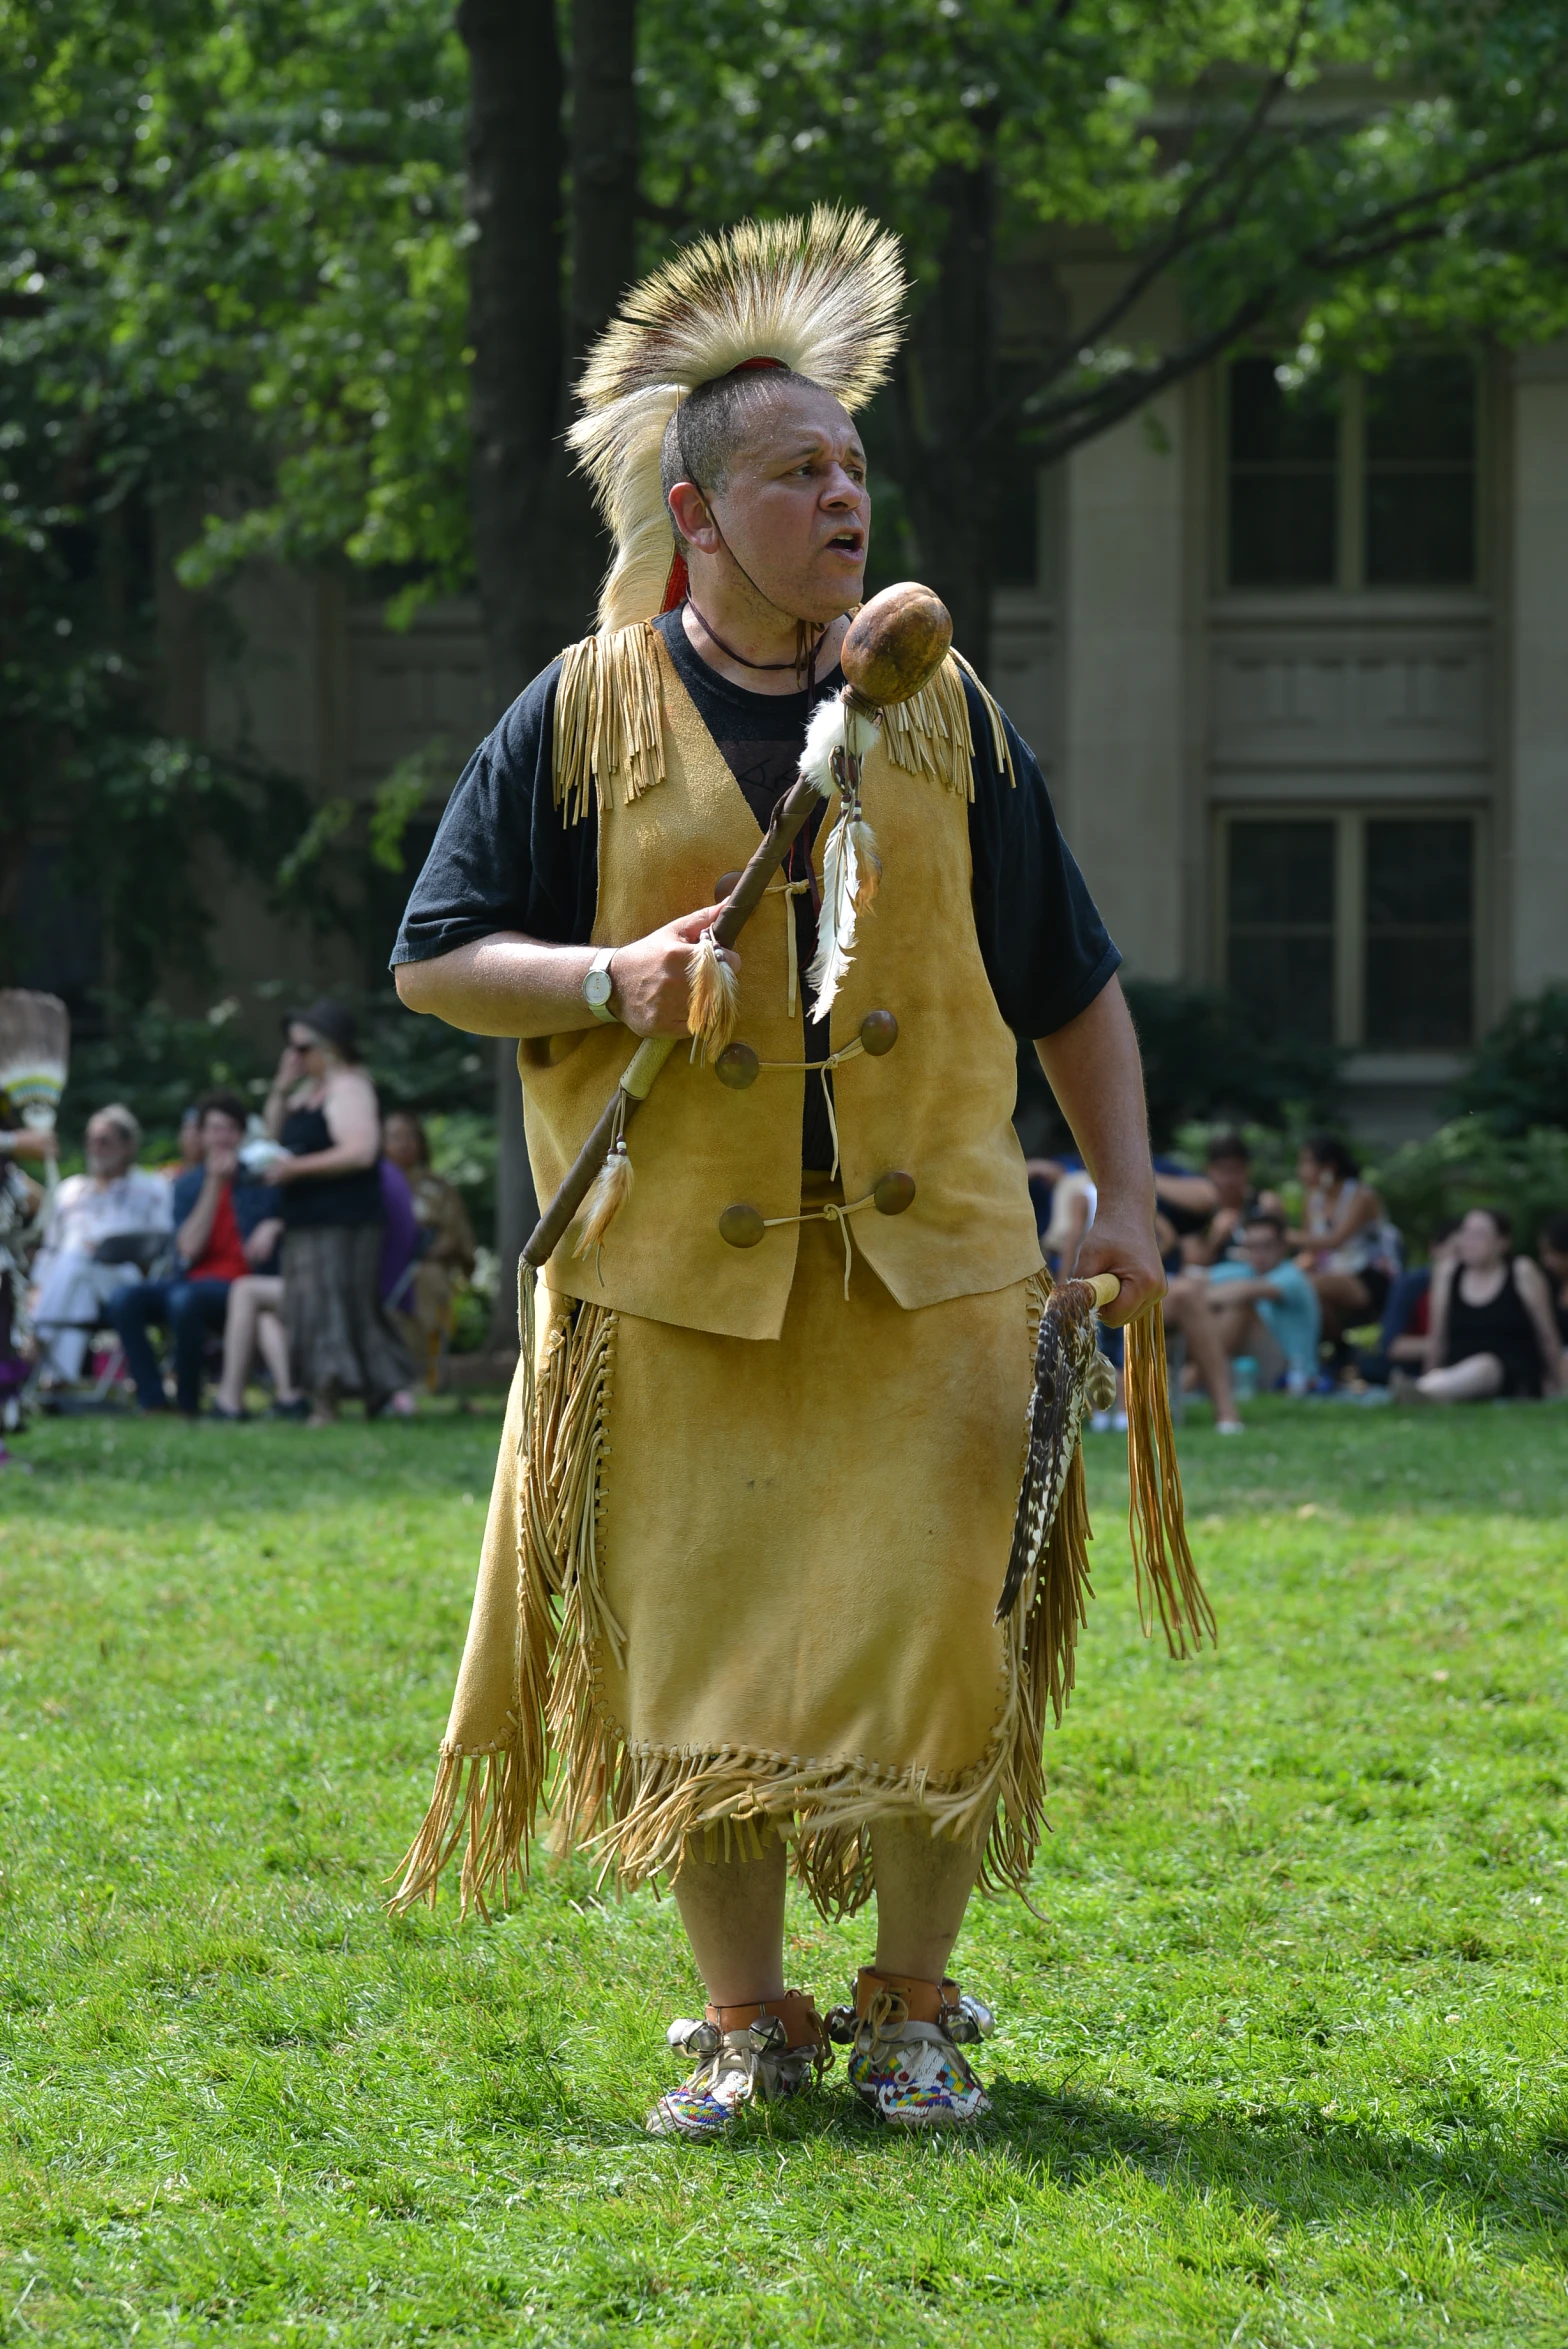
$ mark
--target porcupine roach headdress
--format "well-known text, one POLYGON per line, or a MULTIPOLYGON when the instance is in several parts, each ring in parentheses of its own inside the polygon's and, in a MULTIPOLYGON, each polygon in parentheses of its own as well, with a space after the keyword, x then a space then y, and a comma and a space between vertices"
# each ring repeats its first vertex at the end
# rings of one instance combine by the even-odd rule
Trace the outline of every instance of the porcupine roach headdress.
POLYGON ((742 223, 732 230, 696 241, 631 291, 590 354, 577 390, 584 412, 569 436, 614 539, 614 556, 599 599, 599 626, 607 631, 652 618, 663 609, 676 547, 659 475, 664 431, 683 396, 752 362, 772 360, 825 387, 850 411, 862 406, 885 380, 899 343, 906 282, 898 240, 863 212, 818 205, 807 219, 742 223))

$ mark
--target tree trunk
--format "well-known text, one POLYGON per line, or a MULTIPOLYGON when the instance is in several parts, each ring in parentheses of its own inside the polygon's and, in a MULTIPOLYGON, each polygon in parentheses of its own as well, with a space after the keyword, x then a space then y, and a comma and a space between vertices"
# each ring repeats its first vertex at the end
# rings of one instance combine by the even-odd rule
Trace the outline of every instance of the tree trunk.
MULTIPOLYGON (((638 207, 638 144, 635 82, 636 0, 574 0, 571 19, 569 277, 560 434, 571 413, 570 382, 635 274, 638 207)), ((563 620, 551 652, 590 626, 609 552, 585 482, 573 466, 558 432, 544 493, 543 531, 551 551, 563 620)))
POLYGON ((563 81, 552 0, 460 0, 457 22, 470 62, 467 154, 469 211, 476 237, 470 252, 470 298, 473 542, 492 698, 504 707, 558 648, 559 636, 547 613, 551 585, 540 543, 541 499, 560 411, 563 368, 563 81))
POLYGON ((925 576, 953 614, 954 641, 983 675, 989 660, 992 553, 996 458, 986 430, 996 401, 995 232, 995 171, 989 156, 978 168, 947 167, 933 180, 932 195, 946 218, 935 279, 915 318, 895 389, 895 435, 903 486, 925 576))
POLYGON ((638 130, 635 82, 636 0, 575 0, 572 19, 571 248, 570 349, 577 360, 608 320, 635 272, 638 205, 638 130))
MULTIPOLYGON (((458 23, 470 60, 468 143, 469 207, 477 234, 470 265, 472 484, 475 561, 493 702, 499 710, 589 623, 605 554, 585 486, 568 463, 562 440, 568 413, 568 377, 634 273, 637 211, 636 0, 574 0, 572 20, 571 209, 567 228, 562 188, 569 155, 562 120, 564 87, 553 0, 459 0, 458 23)), ((491 1325, 492 1344, 504 1345, 515 1332, 514 1263, 536 1216, 510 1044, 498 1046, 498 1192, 496 1246, 503 1269, 491 1325)))

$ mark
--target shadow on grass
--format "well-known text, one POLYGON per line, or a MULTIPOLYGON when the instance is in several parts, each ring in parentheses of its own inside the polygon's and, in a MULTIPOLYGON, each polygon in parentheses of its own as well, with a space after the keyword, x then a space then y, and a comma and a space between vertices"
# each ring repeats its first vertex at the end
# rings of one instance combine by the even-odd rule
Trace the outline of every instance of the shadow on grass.
POLYGON ((1479 2224, 1550 2242, 1559 2253, 1568 2237, 1568 2116, 1556 2116, 1526 2134, 1509 2131, 1501 2116, 1435 2092, 1429 2103, 1429 2134, 1391 2133, 1353 2119, 1337 2120, 1314 2104, 1246 2106, 1185 2119, 1155 2115, 1105 2095, 1058 2093, 1003 2079, 992 2089, 995 2112, 986 2137, 1020 2165, 1043 2170, 1063 2185, 1124 2165, 1201 2194, 1223 2189, 1232 2199, 1296 2221, 1321 2224, 1340 2215, 1437 2202, 1479 2224))
POLYGON ((898 2159, 917 2154, 1007 2162, 1025 2176, 1069 2190, 1112 2171, 1129 2170, 1197 2198, 1223 2192, 1233 2204, 1291 2223, 1332 2226, 1339 2219, 1438 2209, 1561 2259, 1568 2244, 1568 2107, 1525 2133, 1512 2134, 1498 2114, 1433 2093, 1429 2135, 1396 2134, 1326 2115, 1316 2105, 1245 2107, 1185 2119, 1153 2114, 1105 2095, 1059 2093, 1000 2077, 992 2082, 993 2115, 977 2129, 911 2139, 879 2125, 838 2083, 826 2096, 748 2114, 734 2136, 706 2152, 741 2156, 821 2139, 898 2159))

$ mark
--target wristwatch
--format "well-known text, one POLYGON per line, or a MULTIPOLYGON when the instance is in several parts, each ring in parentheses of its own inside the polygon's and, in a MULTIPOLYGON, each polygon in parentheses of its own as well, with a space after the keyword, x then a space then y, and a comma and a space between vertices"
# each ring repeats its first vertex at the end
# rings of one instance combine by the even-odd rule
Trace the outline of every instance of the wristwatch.
POLYGON ((613 984, 609 968, 615 949, 607 946, 596 954, 582 980, 583 997, 594 1018, 602 1023, 614 1024, 616 1016, 610 1007, 613 984))

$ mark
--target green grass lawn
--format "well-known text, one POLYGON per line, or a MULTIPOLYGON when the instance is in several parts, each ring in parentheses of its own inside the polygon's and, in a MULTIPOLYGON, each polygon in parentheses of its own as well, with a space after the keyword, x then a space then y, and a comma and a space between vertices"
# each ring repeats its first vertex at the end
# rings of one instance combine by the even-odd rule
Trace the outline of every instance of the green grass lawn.
MULTIPOLYGON (((1568 1411, 1482 1408, 1449 1416, 1259 1405, 1241 1442, 1192 1426, 1182 1445, 1195 1547, 1222 1625, 1219 1655, 1175 1666, 1137 1635, 1113 1442, 1091 1438, 1101 1589, 1067 1726, 1051 1740, 1054 1805, 1033 1899, 976 1904, 960 1970, 1001 2016, 986 2055, 996 2118, 965 2142, 896 2142, 855 2111, 840 2067, 821 2100, 760 2116, 724 2148, 654 2144, 640 2128, 649 2093, 672 2074, 662 2029, 697 1998, 669 1901, 605 1899, 573 1864, 489 1927, 440 1912, 389 1924, 381 1884, 421 1816, 464 1624, 498 1421, 494 1414, 334 1432, 78 1421, 29 1433, 33 1474, 0 1477, 0 2337, 65 2343, 1116 2344, 1568 2343, 1568 1539, 1563 1520, 1568 1411)), ((826 2004, 868 1951, 864 1927, 825 1928, 799 1908, 790 1971, 826 2004)))

